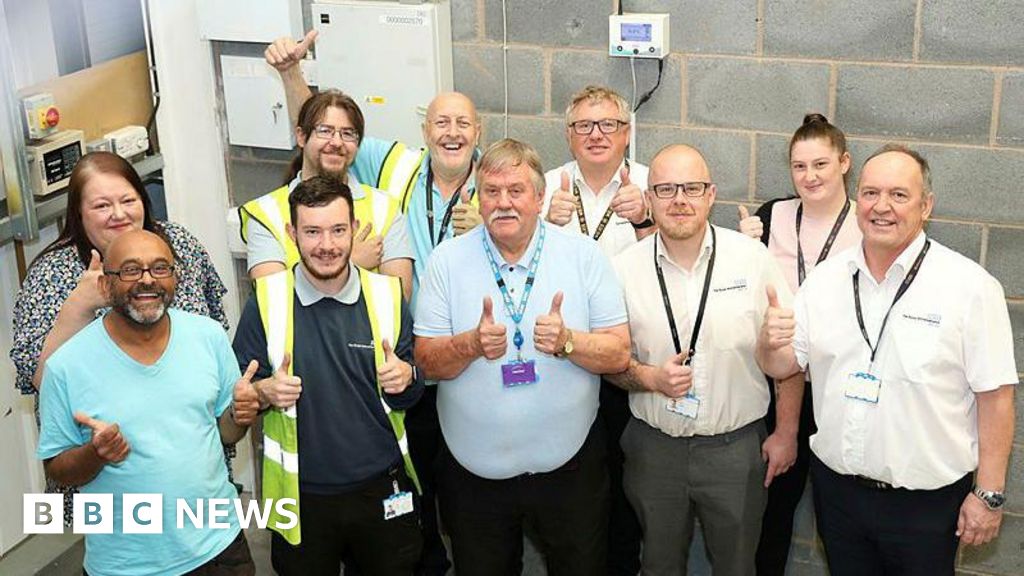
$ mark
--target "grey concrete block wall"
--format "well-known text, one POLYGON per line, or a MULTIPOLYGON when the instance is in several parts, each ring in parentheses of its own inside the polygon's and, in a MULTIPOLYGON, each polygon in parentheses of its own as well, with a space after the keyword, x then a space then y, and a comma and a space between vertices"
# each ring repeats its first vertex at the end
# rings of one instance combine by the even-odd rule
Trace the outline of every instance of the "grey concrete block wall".
POLYGON ((996 141, 999 145, 1024 147, 1024 72, 1007 72, 1003 78, 999 121, 996 141))
POLYGON ((687 59, 687 122, 697 125, 761 130, 775 132, 791 132, 807 112, 823 112, 828 110, 829 79, 830 71, 827 65, 814 63, 770 61, 701 57, 687 59))
MULTIPOLYGON (((793 194, 788 165, 788 139, 806 112, 823 112, 847 132, 853 163, 848 191, 853 196, 862 161, 889 138, 906 140, 931 162, 937 203, 929 233, 941 242, 980 262, 1005 285, 1010 306, 1018 371, 1024 367, 1024 141, 1024 2, 1003 0, 871 0, 864 2, 773 0, 623 0, 626 11, 670 12, 672 20, 672 53, 665 66, 661 87, 639 113, 637 160, 646 163, 663 144, 681 142, 698 146, 708 157, 720 194, 711 218, 719 225, 736 226, 736 205, 741 202, 752 209, 765 200, 793 194)), ((632 90, 629 60, 607 58, 608 16, 616 6, 614 0, 506 0, 510 101, 509 135, 535 144, 548 170, 568 161, 563 114, 569 96, 587 83, 605 83, 629 98, 632 90)), ((456 88, 472 96, 482 111, 485 144, 503 137, 502 0, 451 0, 456 88)), ((993 545, 961 552, 957 572, 973 576, 1024 575, 1024 495, 1021 466, 1024 449, 1024 394, 1019 394, 1012 474, 1014 500, 1005 516, 1002 537, 993 545)), ((234 202, 242 202, 279 186, 290 153, 233 147, 226 159, 234 202)), ((827 575, 815 532, 808 493, 800 507, 788 575, 827 575)), ((652 60, 636 62, 638 92, 646 91, 655 82, 657 66, 652 60)), ((233 43, 214 45, 225 53, 259 55, 263 47, 233 43)), ((706 573, 708 566, 695 542, 694 574, 706 573)))
POLYGON ((868 8, 862 3, 839 0, 808 2, 801 0, 780 0, 765 3, 765 27, 764 50, 766 55, 813 57, 846 60, 869 60, 902 61, 911 60, 913 53, 916 0, 893 0, 886 2, 874 2, 868 8))
POLYGON ((890 138, 973 143, 986 143, 989 138, 995 74, 984 70, 865 65, 844 65, 839 67, 835 121, 847 131, 890 138))
POLYGON ((961 0, 923 0, 922 4, 921 24, 922 32, 920 54, 922 60, 958 63, 963 62, 990 64, 1021 67, 1024 63, 1024 4, 1015 0, 994 0, 979 2, 965 2, 961 0))

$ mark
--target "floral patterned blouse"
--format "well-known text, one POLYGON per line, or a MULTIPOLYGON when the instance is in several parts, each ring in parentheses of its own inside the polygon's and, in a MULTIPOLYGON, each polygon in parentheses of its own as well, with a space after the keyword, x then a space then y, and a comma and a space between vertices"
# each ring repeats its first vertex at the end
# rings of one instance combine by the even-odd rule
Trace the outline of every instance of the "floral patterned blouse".
MULTIPOLYGON (((23 394, 38 393, 32 382, 45 338, 53 327, 59 310, 77 284, 86 267, 80 260, 74 247, 69 246, 49 253, 33 263, 16 300, 13 317, 13 344, 9 354, 17 369, 16 385, 23 394)), ((228 324, 222 302, 226 290, 203 246, 182 226, 169 222, 158 222, 175 253, 179 279, 172 307, 182 310, 211 317, 228 329, 228 324)))

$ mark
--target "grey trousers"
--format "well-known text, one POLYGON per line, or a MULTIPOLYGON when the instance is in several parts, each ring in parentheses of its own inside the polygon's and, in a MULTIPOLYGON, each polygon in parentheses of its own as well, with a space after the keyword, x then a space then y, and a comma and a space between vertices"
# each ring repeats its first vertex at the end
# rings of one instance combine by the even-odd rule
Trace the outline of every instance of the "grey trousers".
POLYGON ((685 576, 695 518, 700 520, 714 576, 752 576, 755 572, 755 555, 761 531, 761 521, 766 501, 766 491, 763 487, 766 466, 761 457, 761 446, 766 436, 765 422, 759 420, 735 431, 715 436, 673 438, 634 417, 627 426, 621 441, 625 457, 624 486, 626 494, 638 515, 643 531, 642 574, 646 576, 685 576))

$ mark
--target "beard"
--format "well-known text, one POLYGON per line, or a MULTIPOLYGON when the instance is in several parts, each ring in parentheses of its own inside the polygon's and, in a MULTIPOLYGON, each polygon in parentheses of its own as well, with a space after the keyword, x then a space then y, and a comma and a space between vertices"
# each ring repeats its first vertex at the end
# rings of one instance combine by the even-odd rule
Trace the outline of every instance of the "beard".
POLYGON ((174 295, 157 284, 144 284, 137 282, 131 289, 115 296, 112 303, 112 308, 138 326, 152 326, 159 322, 166 314, 174 295), (143 306, 137 306, 132 297, 142 293, 151 293, 156 295, 158 299, 143 306))
POLYGON ((339 251, 316 251, 309 255, 300 253, 301 260, 306 271, 317 280, 326 281, 333 280, 341 276, 348 266, 349 260, 349 254, 344 254, 339 251), (334 263, 331 265, 323 265, 317 259, 325 256, 334 257, 334 263))

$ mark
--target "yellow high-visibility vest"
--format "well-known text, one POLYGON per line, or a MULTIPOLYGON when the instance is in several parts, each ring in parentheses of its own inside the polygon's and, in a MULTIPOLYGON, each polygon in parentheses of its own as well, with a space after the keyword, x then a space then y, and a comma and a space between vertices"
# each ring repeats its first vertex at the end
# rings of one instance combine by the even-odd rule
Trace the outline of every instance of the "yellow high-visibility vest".
POLYGON ((400 142, 395 142, 386 155, 378 176, 377 188, 384 191, 390 196, 398 200, 403 212, 408 211, 408 199, 413 190, 425 157, 427 153, 426 149, 411 148, 400 142))
MULTIPOLYGON (((300 510, 297 417, 296 406, 285 409, 272 409, 263 416, 263 498, 275 501, 284 498, 293 498, 296 503, 294 511, 298 516, 300 510)), ((268 358, 274 371, 281 364, 286 353, 292 357, 294 340, 294 272, 289 268, 257 279, 255 284, 258 307, 267 343, 268 358)), ((358 274, 373 338, 375 366, 379 368, 386 360, 381 342, 385 339, 397 346, 401 325, 401 307, 402 297, 400 281, 396 278, 367 271, 352 266, 351 270, 358 274)), ((382 407, 390 423, 403 458, 405 470, 419 492, 421 488, 410 456, 404 422, 405 412, 391 409, 385 400, 383 391, 375 372, 374 379, 382 407)), ((289 529, 282 529, 277 526, 290 522, 272 506, 268 527, 278 532, 293 546, 301 543, 301 521, 289 529)))
MULTIPOLYGON (((253 218, 270 231, 285 252, 285 267, 290 270, 300 259, 297 247, 286 231, 286 224, 291 223, 288 199, 291 189, 286 185, 256 199, 249 201, 239 208, 242 239, 247 242, 248 236, 248 226, 253 218)), ((363 197, 354 200, 354 216, 363 226, 368 222, 373 223, 373 233, 382 237, 386 235, 399 211, 400 201, 381 191, 361 183, 363 197)))

